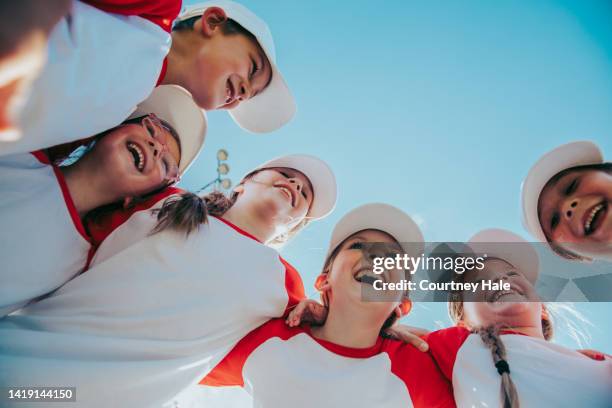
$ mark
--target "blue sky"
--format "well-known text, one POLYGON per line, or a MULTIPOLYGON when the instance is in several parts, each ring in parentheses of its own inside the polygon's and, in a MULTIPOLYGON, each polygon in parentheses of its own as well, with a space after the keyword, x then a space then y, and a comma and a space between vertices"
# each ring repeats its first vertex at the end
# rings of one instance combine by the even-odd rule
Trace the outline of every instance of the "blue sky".
MULTIPOLYGON (((279 131, 265 135, 248 134, 236 126, 225 112, 210 112, 206 148, 182 182, 183 188, 196 189, 215 177, 215 152, 222 147, 229 151, 230 175, 235 183, 243 173, 265 160, 287 153, 311 153, 329 162, 335 171, 340 190, 336 211, 326 219, 312 224, 283 249, 283 256, 299 269, 310 294, 334 223, 352 207, 375 200, 396 205, 412 215, 420 224, 427 241, 464 241, 480 229, 492 227, 508 228, 528 238, 520 220, 519 195, 521 180, 540 154, 558 145, 572 140, 587 139, 597 142, 608 159, 612 156, 612 5, 607 1, 469 1, 455 2, 429 1, 275 1, 241 1, 270 25, 277 46, 278 63, 298 102, 297 118, 279 131)), ((588 318, 592 325, 582 325, 592 340, 581 346, 612 352, 612 303, 577 303, 574 307, 588 318)), ((449 323, 444 304, 417 304, 405 323, 433 329, 449 323)), ((579 347, 561 326, 555 340, 570 347, 579 347)))

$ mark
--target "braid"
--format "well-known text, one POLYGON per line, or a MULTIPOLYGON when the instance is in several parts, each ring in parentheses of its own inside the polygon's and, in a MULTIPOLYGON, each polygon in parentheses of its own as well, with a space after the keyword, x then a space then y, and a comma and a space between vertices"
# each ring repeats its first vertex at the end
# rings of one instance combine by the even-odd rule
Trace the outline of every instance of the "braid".
POLYGON ((478 332, 484 344, 490 349, 494 363, 501 378, 501 399, 504 408, 519 408, 520 406, 516 388, 510 376, 510 370, 506 358, 506 352, 505 347, 499 335, 499 328, 494 326, 480 329, 478 332))

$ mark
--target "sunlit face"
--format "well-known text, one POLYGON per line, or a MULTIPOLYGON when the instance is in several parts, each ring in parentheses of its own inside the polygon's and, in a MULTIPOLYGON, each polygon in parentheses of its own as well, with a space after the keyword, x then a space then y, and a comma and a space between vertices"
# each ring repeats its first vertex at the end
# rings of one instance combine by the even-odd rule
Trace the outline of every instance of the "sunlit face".
MULTIPOLYGON (((233 109, 243 102, 256 96, 264 90, 270 82, 272 75, 272 68, 268 59, 256 40, 241 34, 224 34, 218 29, 208 37, 206 41, 199 51, 194 53, 185 69, 185 86, 192 94, 196 103, 202 108, 207 110, 222 109, 233 109)), ((201 20, 194 25, 194 30, 201 30, 201 20)))
POLYGON ((306 218, 314 197, 313 188, 308 178, 302 173, 297 170, 289 168, 269 168, 257 172, 242 183, 242 191, 238 199, 241 205, 247 204, 253 206, 258 215, 273 224, 279 234, 286 232, 301 222, 306 218))
POLYGON ((100 170, 106 174, 116 190, 116 195, 120 197, 140 196, 178 180, 178 164, 180 160, 180 148, 178 142, 166 126, 161 123, 153 114, 145 117, 137 124, 127 124, 119 126, 98 140, 91 152, 87 154, 89 160, 93 160, 99 163, 100 170))
POLYGON ((569 171, 558 179, 554 178, 545 186, 540 195, 538 205, 539 220, 546 237, 551 241, 573 252, 589 257, 598 257, 603 253, 612 254, 612 212, 610 207, 612 203, 612 172, 592 169, 578 169, 574 171, 569 171))
POLYGON ((479 288, 474 294, 468 291, 462 293, 465 321, 471 327, 484 327, 496 324, 500 324, 507 327, 516 327, 529 325, 535 320, 538 325, 540 321, 541 304, 533 286, 518 269, 506 261, 494 258, 486 259, 483 270, 475 269, 465 273, 463 282, 480 283, 479 288), (480 285, 486 280, 510 282, 510 290, 482 290, 480 285))
POLYGON ((370 297, 374 280, 381 280, 385 282, 399 282, 406 277, 402 269, 387 270, 381 274, 374 274, 373 269, 373 257, 393 257, 404 252, 395 239, 388 234, 378 230, 369 229, 360 231, 348 237, 340 246, 327 274, 327 279, 331 288, 328 296, 330 307, 345 307, 379 315, 383 321, 390 315, 401 299, 403 293, 399 291, 391 291, 370 297), (368 299, 374 299, 379 301, 364 301, 364 296, 368 299))

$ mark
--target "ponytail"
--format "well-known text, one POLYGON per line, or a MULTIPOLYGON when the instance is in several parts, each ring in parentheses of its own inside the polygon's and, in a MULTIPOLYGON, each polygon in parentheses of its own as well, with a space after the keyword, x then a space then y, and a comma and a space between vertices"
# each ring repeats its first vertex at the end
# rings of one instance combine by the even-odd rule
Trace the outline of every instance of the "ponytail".
POLYGON ((478 332, 484 344, 490 349, 494 364, 501 377, 501 399, 503 408, 519 408, 520 406, 516 388, 510 376, 510 369, 507 360, 505 347, 499 335, 499 328, 494 326, 480 329, 478 332))
POLYGON ((158 222, 151 234, 155 234, 170 229, 184 234, 187 236, 207 222, 209 215, 216 216, 221 216, 233 205, 237 197, 237 193, 233 193, 230 199, 222 193, 216 191, 202 197, 188 191, 177 197, 171 197, 167 199, 159 210, 156 210, 158 222))

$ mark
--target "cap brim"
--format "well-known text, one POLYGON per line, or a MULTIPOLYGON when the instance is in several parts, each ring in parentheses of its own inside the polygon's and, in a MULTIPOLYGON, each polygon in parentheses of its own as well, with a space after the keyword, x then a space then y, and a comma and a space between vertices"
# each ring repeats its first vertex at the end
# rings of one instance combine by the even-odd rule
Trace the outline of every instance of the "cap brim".
POLYGON ((542 191, 550 179, 560 172, 566 169, 578 166, 601 163, 603 162, 603 155, 598 146, 591 142, 587 141, 580 141, 570 143, 560 146, 545 154, 533 165, 522 184, 521 191, 521 196, 523 215, 523 223, 526 229, 538 240, 542 242, 548 242, 540 224, 538 213, 538 203, 540 195, 542 191))
POLYGON ((237 107, 229 111, 232 117, 241 128, 254 133, 264 133, 271 132, 280 128, 290 121, 294 116, 297 110, 296 104, 294 99, 280 72, 272 62, 272 79, 269 85, 259 94, 255 97, 239 104, 237 107))
POLYGON ((162 85, 155 88, 149 97, 138 105, 137 109, 130 117, 137 117, 152 113, 172 126, 179 138, 181 154, 179 165, 179 170, 182 175, 193 162, 203 148, 207 127, 206 115, 194 102, 190 93, 182 87, 175 85, 162 85))
POLYGON ((267 168, 278 167, 292 168, 301 172, 308 178, 313 188, 314 195, 312 204, 307 216, 312 219, 319 219, 325 217, 334 209, 337 199, 337 188, 335 176, 329 165, 317 157, 309 155, 298 154, 294 155, 288 155, 276 158, 264 163, 254 170, 267 168))
POLYGON ((278 129, 290 121, 295 115, 297 109, 295 100, 276 64, 276 55, 272 35, 266 23, 243 5, 231 1, 221 0, 215 0, 186 6, 178 18, 179 21, 202 15, 207 8, 215 6, 223 9, 227 17, 235 21, 248 31, 254 35, 265 54, 271 66, 272 78, 267 87, 255 97, 239 104, 236 108, 229 111, 230 115, 241 128, 254 133, 267 133, 278 129))
POLYGON ((405 252, 411 256, 417 257, 422 255, 424 248, 424 239, 421 230, 411 217, 401 210, 388 204, 380 203, 371 203, 355 208, 342 217, 335 226, 330 241, 326 257, 339 245, 350 236, 360 231, 370 229, 374 229, 382 231, 392 236, 397 242, 401 244, 405 252))
POLYGON ((485 229, 475 234, 468 242, 469 247, 478 255, 487 255, 487 259, 494 258, 502 259, 517 268, 534 286, 538 278, 540 266, 540 261, 539 256, 533 245, 518 235, 506 230, 500 229, 485 229))

